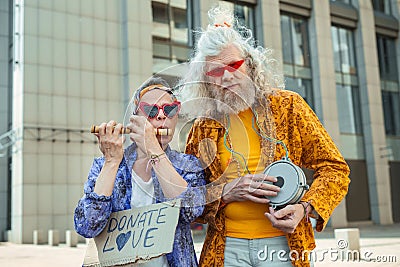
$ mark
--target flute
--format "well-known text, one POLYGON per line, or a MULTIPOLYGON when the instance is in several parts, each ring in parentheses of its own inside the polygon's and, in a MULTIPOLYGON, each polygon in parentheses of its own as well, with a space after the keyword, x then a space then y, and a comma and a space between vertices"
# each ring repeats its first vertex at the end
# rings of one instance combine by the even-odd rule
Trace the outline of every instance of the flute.
MULTIPOLYGON (((172 131, 171 129, 161 128, 157 128, 155 129, 154 130, 156 135, 164 136, 168 136, 172 135, 172 131)), ((90 129, 90 132, 93 133, 99 133, 99 126, 93 125, 92 125, 90 129)), ((127 134, 131 133, 131 130, 129 128, 123 127, 122 126, 120 133, 121 134, 127 134)), ((115 128, 114 126, 113 128, 115 128)))

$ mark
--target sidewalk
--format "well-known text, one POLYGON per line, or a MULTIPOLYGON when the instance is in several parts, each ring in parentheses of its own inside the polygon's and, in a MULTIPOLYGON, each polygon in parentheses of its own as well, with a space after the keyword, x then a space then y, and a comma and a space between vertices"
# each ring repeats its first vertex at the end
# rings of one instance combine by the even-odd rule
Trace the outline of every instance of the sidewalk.
MULTIPOLYGON (((360 232, 361 260, 352 262, 339 259, 337 253, 331 253, 338 249, 334 236, 334 230, 329 228, 321 233, 316 233, 316 239, 317 247, 314 252, 317 257, 314 267, 323 267, 344 266, 391 267, 400 266, 400 224, 386 226, 359 226, 360 232), (376 259, 376 262, 366 260, 376 259)), ((0 267, 19 267, 24 266, 39 267, 48 267, 52 266, 65 267, 81 266, 87 244, 78 244, 78 247, 74 248, 67 247, 63 244, 53 247, 46 245, 30 245, 28 244, 20 245, 4 242, 0 244, 0 267)), ((195 234, 194 236, 196 253, 199 254, 201 250, 204 235, 200 234, 195 234)))
POLYGON ((332 251, 339 251, 337 242, 334 237, 334 229, 328 228, 323 231, 323 232, 315 234, 317 247, 316 247, 315 251, 318 258, 315 262, 315 267, 328 266, 326 267, 341 266, 369 266, 396 267, 400 266, 400 224, 393 224, 395 225, 382 226, 372 225, 358 226, 360 233, 360 252, 361 260, 353 262, 339 259, 337 254, 328 255, 332 251), (319 260, 325 252, 325 256, 323 261, 319 260))

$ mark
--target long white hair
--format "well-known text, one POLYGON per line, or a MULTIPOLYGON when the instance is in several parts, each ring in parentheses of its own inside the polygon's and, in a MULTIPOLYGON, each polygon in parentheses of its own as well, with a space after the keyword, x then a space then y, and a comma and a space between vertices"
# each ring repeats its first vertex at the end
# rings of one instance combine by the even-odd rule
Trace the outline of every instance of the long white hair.
POLYGON ((197 41, 193 56, 189 61, 187 73, 179 82, 180 92, 181 98, 186 100, 197 98, 203 99, 212 98, 205 74, 205 62, 207 57, 217 55, 225 48, 230 45, 235 45, 241 52, 249 70, 248 77, 253 83, 256 90, 256 97, 259 98, 273 92, 275 88, 284 88, 284 79, 277 62, 272 56, 272 50, 261 46, 257 46, 253 36, 252 31, 245 26, 240 24, 234 16, 232 11, 218 6, 209 10, 208 14, 210 22, 206 30, 202 30, 196 31, 197 41))

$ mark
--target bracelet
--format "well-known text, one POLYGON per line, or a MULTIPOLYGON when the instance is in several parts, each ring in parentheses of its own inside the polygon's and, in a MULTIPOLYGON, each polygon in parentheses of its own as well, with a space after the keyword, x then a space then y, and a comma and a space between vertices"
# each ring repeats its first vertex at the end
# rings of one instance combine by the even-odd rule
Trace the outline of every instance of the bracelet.
POLYGON ((306 218, 306 222, 309 222, 309 211, 308 213, 307 209, 310 205, 310 202, 299 202, 299 205, 300 203, 303 207, 304 211, 304 217, 302 218, 306 218))
POLYGON ((152 154, 149 156, 150 158, 147 164, 146 168, 146 172, 148 171, 149 165, 152 165, 153 166, 158 164, 162 158, 166 157, 165 151, 164 153, 158 154, 152 154))

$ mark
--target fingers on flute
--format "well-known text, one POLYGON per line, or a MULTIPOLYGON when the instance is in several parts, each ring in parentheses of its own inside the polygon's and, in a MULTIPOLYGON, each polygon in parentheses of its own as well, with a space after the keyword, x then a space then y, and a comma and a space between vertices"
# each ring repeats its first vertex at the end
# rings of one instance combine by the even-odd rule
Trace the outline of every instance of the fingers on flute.
POLYGON ((142 116, 135 115, 131 115, 130 118, 130 122, 134 124, 136 124, 142 121, 144 121, 144 123, 147 123, 148 122, 146 118, 142 116))
POLYGON ((99 128, 97 129, 99 129, 98 134, 100 135, 104 135, 106 131, 107 123, 104 123, 100 124, 99 128))
POLYGON ((117 136, 119 136, 122 132, 123 125, 120 123, 119 123, 115 126, 113 134, 117 136))
POLYGON ((125 126, 125 134, 129 134, 133 132, 132 130, 133 126, 132 128, 132 123, 131 122, 126 125, 125 126))
POLYGON ((99 133, 94 133, 94 134, 97 138, 98 141, 100 141, 100 137, 99 133))
POLYGON ((113 120, 112 120, 108 122, 106 128, 106 132, 112 134, 114 129, 114 127, 116 124, 117 123, 113 120))

